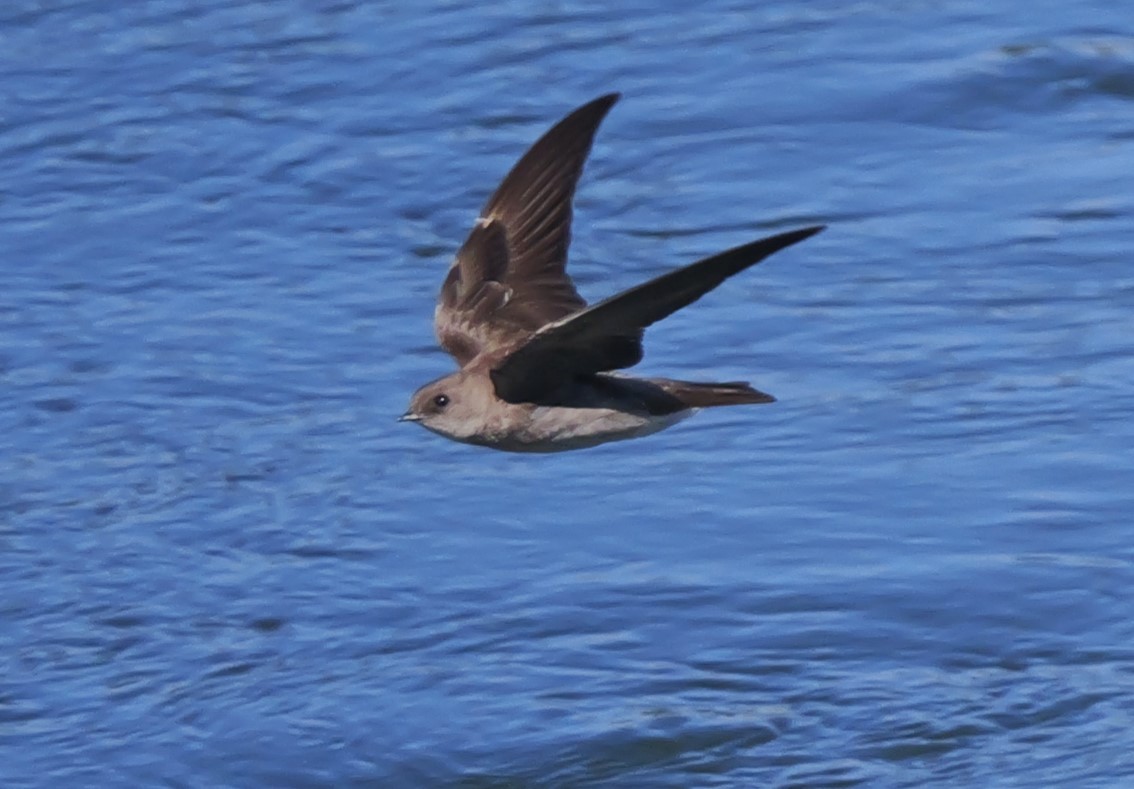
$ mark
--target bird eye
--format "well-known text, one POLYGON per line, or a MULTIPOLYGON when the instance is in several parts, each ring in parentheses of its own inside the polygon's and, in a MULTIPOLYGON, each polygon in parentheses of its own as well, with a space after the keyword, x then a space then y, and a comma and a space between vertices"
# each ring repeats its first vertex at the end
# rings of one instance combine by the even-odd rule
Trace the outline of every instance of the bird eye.
POLYGON ((449 404, 450 400, 448 396, 443 394, 439 394, 433 398, 433 403, 437 408, 442 409, 446 407, 449 404))

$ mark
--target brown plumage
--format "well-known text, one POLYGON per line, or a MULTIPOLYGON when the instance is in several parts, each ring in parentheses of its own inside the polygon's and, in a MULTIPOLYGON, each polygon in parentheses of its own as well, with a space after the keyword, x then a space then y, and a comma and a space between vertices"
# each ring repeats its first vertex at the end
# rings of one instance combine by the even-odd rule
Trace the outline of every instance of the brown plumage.
POLYGON ((597 128, 619 96, 611 93, 578 108, 549 130, 524 154, 487 201, 443 282, 435 315, 435 330, 441 346, 456 358, 461 370, 418 389, 404 418, 456 440, 517 451, 559 451, 642 435, 665 428, 697 408, 774 402, 774 398, 742 382, 699 383, 657 378, 633 378, 615 372, 640 362, 644 329, 695 301, 733 275, 822 230, 820 226, 786 232, 738 246, 660 276, 588 307, 566 272, 574 193, 597 128))
POLYGON ((666 379, 657 382, 665 391, 680 401, 685 408, 701 408, 732 405, 761 404, 775 402, 775 397, 755 389, 745 382, 701 383, 671 380, 666 379))

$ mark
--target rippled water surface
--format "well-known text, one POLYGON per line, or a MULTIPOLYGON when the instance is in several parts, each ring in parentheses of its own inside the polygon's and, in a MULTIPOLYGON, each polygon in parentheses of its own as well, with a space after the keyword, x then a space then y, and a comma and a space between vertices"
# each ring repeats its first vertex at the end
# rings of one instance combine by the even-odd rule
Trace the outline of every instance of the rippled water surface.
POLYGON ((1123 786, 1134 782, 1134 109, 1134 25, 1123 3, 713 2, 695 7, 580 2, 399 4, 309 0, 116 3, 10 1, 0 9, 0 604, 0 782, 2 786, 1123 786), (625 94, 603 127, 579 195, 572 272, 592 300, 714 251, 781 229, 823 221, 828 231, 767 261, 650 332, 643 371, 696 379, 748 379, 780 398, 775 405, 705 413, 650 438, 555 456, 514 456, 457 445, 395 420, 415 387, 452 366, 432 342, 431 307, 443 273, 484 198, 522 149, 570 108, 611 89, 625 94))

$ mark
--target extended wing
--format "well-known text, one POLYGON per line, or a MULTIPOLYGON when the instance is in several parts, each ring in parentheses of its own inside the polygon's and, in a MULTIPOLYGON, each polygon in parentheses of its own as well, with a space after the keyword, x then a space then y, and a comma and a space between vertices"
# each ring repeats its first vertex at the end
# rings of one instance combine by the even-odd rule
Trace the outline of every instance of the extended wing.
POLYGON ((535 333, 527 342, 505 358, 490 372, 497 395, 508 402, 526 402, 534 400, 566 378, 628 367, 638 363, 642 354, 641 342, 645 328, 695 301, 730 277, 786 247, 799 242, 821 231, 821 225, 772 236, 731 249, 655 278, 546 326, 535 333))
POLYGON ((544 326, 586 306, 565 271, 572 216, 572 199, 599 124, 620 96, 611 93, 578 108, 545 133, 514 166, 485 205, 471 233, 459 251, 443 284, 435 316, 435 331, 441 346, 463 366, 485 350, 514 344, 544 326))

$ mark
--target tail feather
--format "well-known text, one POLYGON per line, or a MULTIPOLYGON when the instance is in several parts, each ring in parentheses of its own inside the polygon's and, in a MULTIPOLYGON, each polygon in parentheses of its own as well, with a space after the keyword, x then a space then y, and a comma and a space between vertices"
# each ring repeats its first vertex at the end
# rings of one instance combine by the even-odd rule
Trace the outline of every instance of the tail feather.
POLYGON ((687 408, 699 408, 734 405, 770 403, 776 401, 773 396, 755 389, 745 382, 700 383, 661 379, 654 379, 654 383, 681 402, 687 408))

